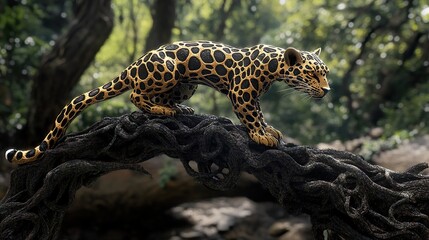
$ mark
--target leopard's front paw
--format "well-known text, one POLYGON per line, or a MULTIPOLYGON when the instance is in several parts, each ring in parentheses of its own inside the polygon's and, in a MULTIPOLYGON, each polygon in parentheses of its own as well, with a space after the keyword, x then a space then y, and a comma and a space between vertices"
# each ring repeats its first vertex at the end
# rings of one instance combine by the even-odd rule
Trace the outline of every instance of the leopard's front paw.
POLYGON ((250 132, 249 135, 252 140, 259 144, 261 144, 270 147, 277 147, 279 144, 279 139, 275 137, 275 136, 268 132, 264 132, 263 134, 254 132, 250 132))
POLYGON ((279 140, 281 140, 283 137, 282 133, 280 131, 269 125, 265 127, 265 131, 269 133, 275 137, 279 140))

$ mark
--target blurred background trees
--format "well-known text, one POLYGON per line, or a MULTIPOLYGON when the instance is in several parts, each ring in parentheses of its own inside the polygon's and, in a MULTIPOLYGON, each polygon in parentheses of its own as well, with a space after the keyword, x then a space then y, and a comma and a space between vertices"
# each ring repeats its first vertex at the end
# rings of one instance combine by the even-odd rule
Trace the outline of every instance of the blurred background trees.
MULTIPOLYGON (((242 47, 262 43, 285 47, 292 46, 299 49, 312 50, 322 47, 321 57, 330 68, 331 93, 321 101, 315 101, 288 89, 286 85, 277 83, 261 100, 267 121, 281 130, 288 136, 295 138, 306 144, 310 144, 337 139, 348 139, 366 134, 373 127, 383 127, 386 137, 402 131, 423 133, 429 130, 429 4, 424 0, 358 0, 354 1, 244 0, 124 0, 70 1, 0 0, 0 148, 21 147, 38 143, 63 105, 74 96, 110 80, 146 51, 170 41, 207 39, 242 47)), ((136 109, 128 100, 128 94, 91 107, 85 111, 71 127, 72 132, 83 128, 106 116, 116 116, 136 109)), ((207 87, 200 86, 195 96, 187 103, 195 108, 198 113, 220 114, 235 120, 227 98, 207 87)))

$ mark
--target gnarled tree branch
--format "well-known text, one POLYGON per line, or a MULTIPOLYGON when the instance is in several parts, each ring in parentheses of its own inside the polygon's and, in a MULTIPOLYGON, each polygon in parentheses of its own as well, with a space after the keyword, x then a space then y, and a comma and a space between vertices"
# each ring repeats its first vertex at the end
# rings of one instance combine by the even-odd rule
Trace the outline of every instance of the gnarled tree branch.
POLYGON ((270 149, 252 142, 248 137, 243 127, 235 125, 227 119, 213 116, 189 115, 180 115, 175 118, 149 115, 141 112, 136 112, 116 118, 106 118, 82 132, 68 135, 53 149, 46 152, 42 160, 28 165, 20 166, 12 172, 10 188, 0 206, 0 239, 56 239, 64 212, 71 203, 78 188, 91 182, 101 175, 119 169, 131 169, 145 173, 144 169, 137 164, 162 153, 180 160, 189 174, 208 187, 219 190, 231 189, 235 185, 241 171, 246 171, 254 175, 279 201, 291 213, 306 213, 310 215, 316 239, 323 239, 326 234, 335 239, 429 239, 429 177, 418 173, 429 166, 425 164, 416 165, 404 173, 395 172, 370 164, 360 157, 347 152, 331 150, 320 150, 308 147, 283 144, 277 149, 270 149), (198 169, 192 168, 190 162, 196 162, 198 169))

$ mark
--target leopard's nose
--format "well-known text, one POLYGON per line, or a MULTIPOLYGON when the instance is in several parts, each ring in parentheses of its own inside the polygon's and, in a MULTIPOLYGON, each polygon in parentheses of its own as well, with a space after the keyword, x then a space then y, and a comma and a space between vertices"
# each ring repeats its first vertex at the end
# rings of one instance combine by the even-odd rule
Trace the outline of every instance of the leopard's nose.
POLYGON ((323 92, 324 92, 323 96, 325 96, 330 90, 330 88, 322 88, 323 92))

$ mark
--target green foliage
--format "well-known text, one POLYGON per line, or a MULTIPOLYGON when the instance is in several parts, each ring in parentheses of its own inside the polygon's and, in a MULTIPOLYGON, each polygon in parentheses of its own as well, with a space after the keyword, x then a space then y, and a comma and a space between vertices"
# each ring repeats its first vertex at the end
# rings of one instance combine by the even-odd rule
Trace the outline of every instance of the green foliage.
POLYGON ((174 179, 174 177, 176 177, 178 173, 178 171, 175 164, 175 160, 171 159, 172 158, 168 158, 163 160, 164 165, 163 166, 159 171, 159 184, 161 188, 164 188, 168 182, 174 179))
POLYGON ((25 121, 21 116, 26 109, 28 104, 25 93, 28 92, 30 82, 29 75, 34 73, 35 67, 37 60, 34 56, 40 56, 41 52, 38 50, 45 44, 38 37, 29 35, 30 30, 40 22, 38 11, 33 11, 25 6, 17 6, 13 7, 5 6, 0 15, 0 52, 0 94, 0 109, 2 113, 0 116, 0 131, 6 131, 6 129, 21 128, 25 121))
POLYGON ((416 131, 422 133, 428 133, 429 128, 428 124, 429 114, 429 83, 422 83, 424 84, 419 84, 416 88, 412 89, 406 93, 400 101, 396 103, 392 103, 384 106, 383 110, 386 116, 382 121, 382 125, 385 126, 385 130, 387 135, 393 135, 400 129, 406 129, 416 131))
POLYGON ((0 133, 5 133, 10 136, 14 131, 22 128, 26 122, 26 113, 31 104, 28 100, 30 89, 32 76, 37 73, 37 68, 40 63, 42 55, 50 48, 53 43, 52 39, 56 37, 56 34, 50 26, 51 22, 55 22, 55 27, 60 28, 68 22, 67 13, 62 9, 67 4, 63 3, 59 4, 60 8, 47 7, 45 3, 40 3, 37 1, 27 0, 29 1, 9 1, 8 3, 1 1, 0 14, 0 133))

